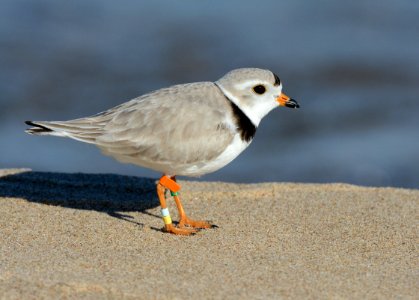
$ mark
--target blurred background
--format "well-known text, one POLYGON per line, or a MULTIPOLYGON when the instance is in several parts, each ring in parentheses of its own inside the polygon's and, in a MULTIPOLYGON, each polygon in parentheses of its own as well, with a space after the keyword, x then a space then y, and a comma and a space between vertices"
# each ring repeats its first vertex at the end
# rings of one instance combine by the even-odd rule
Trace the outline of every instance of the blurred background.
POLYGON ((419 187, 419 2, 384 0, 356 1, 304 1, 300 0, 268 1, 152 0, 148 1, 80 0, 67 1, 45 0, 1 0, 0 5, 0 168, 24 167, 39 171, 109 173, 158 177, 157 173, 130 165, 122 164, 102 155, 95 147, 68 139, 30 136, 24 133, 24 120, 65 120, 94 114, 152 90, 174 84, 197 81, 214 81, 233 68, 244 67, 268 68, 278 74, 284 85, 284 92, 299 101, 301 110, 276 109, 262 121, 253 144, 231 164, 215 173, 205 176, 199 180, 219 180, 235 182, 287 181, 298 182, 342 182, 373 186, 419 187))

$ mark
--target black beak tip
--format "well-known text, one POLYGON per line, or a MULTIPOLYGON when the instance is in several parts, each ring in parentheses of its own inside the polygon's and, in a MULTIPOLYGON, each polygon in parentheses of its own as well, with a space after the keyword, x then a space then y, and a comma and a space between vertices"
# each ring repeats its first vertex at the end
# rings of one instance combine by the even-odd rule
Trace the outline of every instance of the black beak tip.
POLYGON ((286 102, 286 107, 293 108, 298 109, 296 108, 300 108, 300 107, 297 101, 293 99, 290 99, 290 100, 286 102))

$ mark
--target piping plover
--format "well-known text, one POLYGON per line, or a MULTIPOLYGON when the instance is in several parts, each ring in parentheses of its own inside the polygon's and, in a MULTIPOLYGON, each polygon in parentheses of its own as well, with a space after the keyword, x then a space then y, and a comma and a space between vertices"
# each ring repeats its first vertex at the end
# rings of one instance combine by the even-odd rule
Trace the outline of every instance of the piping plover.
POLYGON ((278 76, 268 70, 253 68, 243 68, 231 71, 215 82, 201 82, 176 85, 149 93, 93 116, 66 121, 27 121, 26 124, 33 126, 25 131, 30 134, 66 137, 93 144, 100 148, 104 154, 109 155, 122 162, 130 163, 152 169, 164 173, 157 184, 157 192, 161 206, 161 211, 166 231, 175 234, 189 235, 201 228, 208 228, 212 226, 209 222, 192 220, 186 216, 179 198, 180 185, 176 181, 176 175, 199 176, 218 170, 229 163, 248 147, 262 118, 278 105, 298 109, 298 103, 282 93, 282 84, 278 76), (173 225, 166 203, 165 192, 169 189, 179 211, 180 220, 178 226, 173 225))

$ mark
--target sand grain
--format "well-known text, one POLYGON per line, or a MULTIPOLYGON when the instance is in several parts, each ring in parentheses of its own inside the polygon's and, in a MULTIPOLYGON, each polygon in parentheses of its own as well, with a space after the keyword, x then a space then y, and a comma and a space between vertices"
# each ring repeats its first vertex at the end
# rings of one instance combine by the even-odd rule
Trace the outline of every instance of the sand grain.
MULTIPOLYGON (((418 215, 419 191, 389 188, 369 188, 340 184, 321 185, 272 183, 248 185, 205 183, 182 181, 182 196, 187 213, 193 217, 212 220, 221 228, 203 231, 192 237, 180 237, 162 233, 158 202, 154 194, 153 180, 113 175, 68 174, 31 172, 27 170, 0 170, 0 294, 2 299, 75 297, 80 298, 135 298, 152 299, 209 298, 213 299, 320 298, 415 298, 418 294, 418 215)), ((177 217, 171 200, 172 217, 177 217)))

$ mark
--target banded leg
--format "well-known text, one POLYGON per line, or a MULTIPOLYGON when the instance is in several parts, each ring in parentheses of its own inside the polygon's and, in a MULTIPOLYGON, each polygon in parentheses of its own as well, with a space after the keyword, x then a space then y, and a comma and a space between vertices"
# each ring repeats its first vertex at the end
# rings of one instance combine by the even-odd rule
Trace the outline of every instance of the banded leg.
MULTIPOLYGON (((162 184, 162 180, 163 176, 160 180, 157 185, 157 193, 160 201, 162 217, 165 225, 165 231, 171 233, 179 235, 189 235, 193 234, 197 232, 198 231, 192 228, 178 228, 173 225, 168 208, 167 207, 165 195, 166 185, 162 184)), ((163 182, 164 184, 164 179, 163 182)))
MULTIPOLYGON (((179 224, 179 228, 185 228, 185 224, 186 225, 190 227, 202 229, 210 228, 215 227, 206 221, 195 221, 187 217, 180 200, 179 195, 180 185, 178 191, 170 191, 171 194, 174 198, 176 205, 177 206, 180 218, 179 224)), ((176 183, 176 177, 174 176, 170 178, 176 183)))

